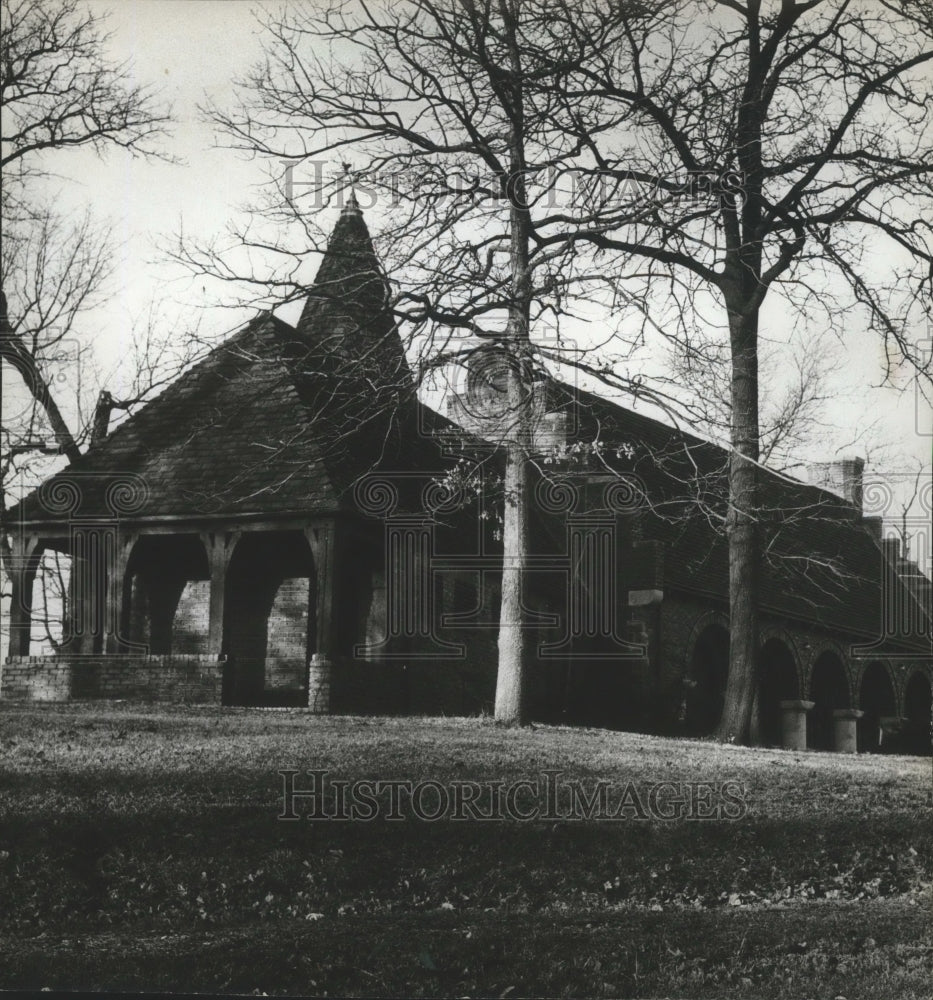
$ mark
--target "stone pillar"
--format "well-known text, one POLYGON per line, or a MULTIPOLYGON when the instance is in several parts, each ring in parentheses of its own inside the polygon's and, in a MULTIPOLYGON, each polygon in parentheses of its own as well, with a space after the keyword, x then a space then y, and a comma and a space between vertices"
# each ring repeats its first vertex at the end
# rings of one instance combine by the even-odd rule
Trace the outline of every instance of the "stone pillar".
POLYGON ((857 753, 857 722, 863 715, 863 711, 852 709, 837 709, 833 711, 834 751, 841 753, 857 753))
POLYGON ((133 548, 139 537, 137 533, 129 534, 120 532, 117 538, 107 573, 106 612, 105 632, 106 640, 106 653, 111 654, 134 651, 145 652, 146 646, 131 641, 129 635, 128 620, 127 569, 133 548))
POLYGON ((811 701, 797 699, 780 701, 782 745, 785 749, 796 750, 807 750, 807 713, 813 708, 815 703, 811 701))
POLYGON ((209 623, 207 651, 209 655, 219 659, 223 654, 224 624, 224 615, 226 591, 226 575, 233 552, 241 535, 241 531, 216 531, 199 533, 207 554, 210 574, 210 590, 209 623))
POLYGON ((73 520, 70 526, 71 576, 69 583, 69 594, 71 609, 69 614, 70 626, 66 652, 73 655, 96 655, 104 652, 106 635, 108 628, 108 578, 116 561, 115 555, 118 549, 117 524, 113 521, 97 521, 84 518, 73 520))
POLYGON ((312 551, 315 573, 314 602, 316 649, 310 658, 308 669, 308 706, 314 713, 329 714, 331 710, 331 686, 334 658, 336 651, 336 632, 334 618, 334 606, 337 568, 336 561, 336 540, 337 526, 331 519, 305 528, 304 532, 312 551))
POLYGON ((12 596, 10 608, 10 635, 8 652, 10 656, 29 656, 31 626, 32 592, 41 553, 38 536, 18 533, 13 534, 11 567, 12 581, 12 596))

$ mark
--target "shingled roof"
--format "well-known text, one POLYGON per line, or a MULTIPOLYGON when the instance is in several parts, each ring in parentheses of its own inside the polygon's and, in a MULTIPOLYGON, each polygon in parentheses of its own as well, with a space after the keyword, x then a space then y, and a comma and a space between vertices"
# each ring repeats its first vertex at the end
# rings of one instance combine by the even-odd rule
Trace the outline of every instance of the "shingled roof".
POLYGON ((144 501, 133 506, 133 518, 303 514, 353 508, 352 487, 358 476, 381 464, 403 469, 427 462, 436 471, 441 448, 426 448, 422 429, 449 423, 417 400, 402 346, 388 307, 387 286, 358 206, 351 196, 335 226, 297 329, 264 313, 210 353, 98 443, 9 512, 12 518, 31 523, 56 523, 78 514, 104 514, 108 492, 121 477, 135 484, 144 501), (77 509, 68 500, 76 487, 80 495, 77 509))
MULTIPOLYGON (((351 197, 339 218, 296 329, 268 314, 257 318, 191 368, 163 392, 9 512, 11 519, 42 526, 62 524, 75 515, 105 515, 109 488, 127 476, 140 487, 141 501, 133 510, 133 519, 172 517, 191 519, 323 513, 357 509, 351 493, 359 477, 374 468, 435 472, 451 463, 451 439, 469 437, 417 399, 404 351, 388 307, 388 286, 357 203, 351 197), (78 507, 60 500, 77 485, 78 507)), ((727 545, 721 526, 726 507, 728 452, 714 444, 592 394, 548 380, 548 410, 565 410, 581 436, 634 446, 632 457, 612 464, 643 478, 652 504, 642 530, 665 545, 663 586, 726 603, 728 574, 727 545)), ((881 635, 883 556, 877 539, 850 505, 830 492, 761 471, 764 511, 761 601, 764 609, 870 638, 881 635)))
MULTIPOLYGON (((925 621, 928 632, 885 643, 885 655, 897 650, 930 653, 930 610, 896 573, 880 543, 879 522, 862 520, 861 512, 833 492, 761 468, 760 475, 762 561, 760 575, 760 605, 766 611, 872 639, 883 636, 884 584, 898 592, 898 601, 914 606, 915 622, 925 621)), ((728 450, 593 394, 554 383, 551 405, 566 411, 583 439, 600 439, 609 465, 641 477, 649 496, 641 531, 665 545, 663 587, 714 600, 728 608, 728 547, 724 529, 728 492, 728 450), (631 458, 617 459, 612 449, 622 443, 631 446, 631 458)))

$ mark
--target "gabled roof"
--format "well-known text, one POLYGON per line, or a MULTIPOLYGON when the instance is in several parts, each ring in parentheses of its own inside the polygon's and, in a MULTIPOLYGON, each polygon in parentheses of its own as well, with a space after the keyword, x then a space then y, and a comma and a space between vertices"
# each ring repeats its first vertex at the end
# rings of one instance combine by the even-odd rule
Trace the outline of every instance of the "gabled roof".
POLYGON ((376 466, 439 468, 440 447, 428 447, 419 429, 448 423, 418 402, 402 346, 388 306, 388 290, 358 205, 351 196, 335 226, 297 329, 266 313, 211 352, 75 462, 9 512, 12 518, 30 522, 58 523, 81 513, 106 516, 114 482, 128 476, 143 500, 124 515, 132 518, 304 514, 354 508, 351 492, 358 477, 376 466), (80 506, 55 502, 77 489, 80 506))
MULTIPOLYGON (((907 582, 891 571, 877 533, 878 525, 862 520, 860 511, 835 494, 761 468, 759 474, 761 505, 760 532, 763 549, 760 574, 761 606, 765 610, 872 639, 882 637, 886 598, 883 585, 913 607, 915 622, 925 621, 928 633, 886 642, 884 656, 896 649, 921 649, 930 655, 930 608, 924 608, 907 582)), ((584 439, 599 437, 610 465, 641 477, 650 498, 641 525, 645 536, 665 543, 663 586, 728 603, 728 547, 724 527, 728 496, 728 450, 588 392, 556 383, 552 389, 552 404, 568 413, 584 439), (631 444, 632 458, 613 458, 613 445, 631 444)))
POLYGON ((254 321, 209 354, 90 449, 76 462, 55 476, 10 514, 28 520, 58 521, 43 498, 54 495, 58 482, 78 482, 82 493, 79 513, 106 513, 104 490, 123 473, 141 479, 147 500, 135 513, 138 517, 200 515, 262 511, 271 514, 314 506, 325 509, 338 507, 339 488, 325 468, 319 443, 307 432, 300 399, 278 345, 292 329, 268 315, 254 321))
POLYGON ((11 519, 52 524, 76 515, 107 516, 107 490, 128 477, 144 484, 145 501, 128 515, 134 518, 303 514, 358 510, 351 494, 357 478, 373 467, 443 469, 440 447, 431 447, 423 430, 450 427, 449 422, 412 398, 398 400, 397 410, 353 418, 353 396, 347 393, 339 418, 322 410, 334 395, 318 391, 322 380, 296 362, 296 330, 270 315, 259 317, 214 350, 82 456, 9 511, 11 519), (64 483, 77 484, 81 494, 79 508, 64 508, 53 500, 64 483))

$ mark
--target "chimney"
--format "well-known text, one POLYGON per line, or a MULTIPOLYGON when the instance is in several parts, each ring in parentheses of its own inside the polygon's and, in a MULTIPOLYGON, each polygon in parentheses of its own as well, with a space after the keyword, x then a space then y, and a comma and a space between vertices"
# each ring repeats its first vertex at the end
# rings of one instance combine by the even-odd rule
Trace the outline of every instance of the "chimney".
POLYGON ((89 445, 95 445, 104 439, 108 433, 111 414, 114 404, 113 396, 106 390, 101 390, 96 404, 89 445))
POLYGON ((861 514, 863 509, 863 482, 864 460, 859 457, 852 457, 841 460, 842 469, 843 491, 844 498, 861 514))
POLYGON ((821 487, 840 496, 861 515, 863 508, 863 481, 864 461, 861 457, 852 456, 838 461, 812 464, 808 467, 808 477, 811 484, 821 487))
POLYGON ((901 557, 900 555, 901 541, 899 537, 895 536, 886 536, 882 541, 882 547, 885 559, 888 565, 895 569, 901 557))

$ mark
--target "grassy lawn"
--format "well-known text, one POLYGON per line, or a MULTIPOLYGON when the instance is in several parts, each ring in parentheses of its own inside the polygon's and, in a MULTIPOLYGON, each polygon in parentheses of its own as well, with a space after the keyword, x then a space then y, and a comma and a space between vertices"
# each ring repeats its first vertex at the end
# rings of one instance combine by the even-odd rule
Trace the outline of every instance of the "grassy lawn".
POLYGON ((285 712, 115 705, 13 706, 0 706, 0 988, 135 989, 353 995, 917 998, 933 995, 933 775, 930 760, 753 750, 622 733, 556 728, 501 729, 484 720, 320 718, 285 712), (735 783, 748 809, 736 819, 664 821, 630 811, 612 821, 553 819, 424 822, 407 809, 403 820, 282 822, 282 769, 327 769, 335 779, 435 779, 441 783, 534 780, 550 769, 588 789, 605 779, 616 799, 629 781, 642 800, 651 783, 735 783))

